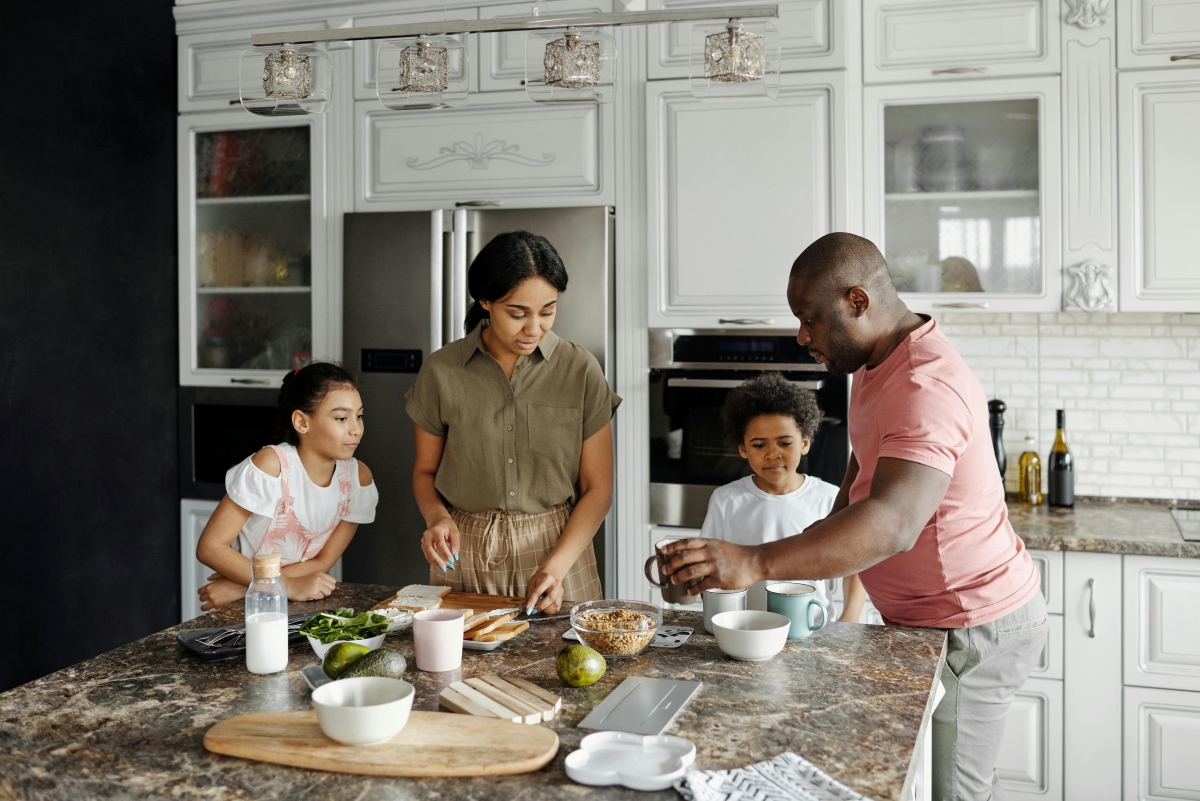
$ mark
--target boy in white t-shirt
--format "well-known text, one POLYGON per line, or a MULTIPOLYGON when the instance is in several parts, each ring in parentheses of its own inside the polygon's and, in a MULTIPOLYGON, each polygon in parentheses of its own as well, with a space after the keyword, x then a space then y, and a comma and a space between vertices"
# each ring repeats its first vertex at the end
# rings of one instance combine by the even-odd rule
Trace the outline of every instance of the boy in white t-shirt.
MULTIPOLYGON (((789 382, 777 373, 767 373, 746 381, 728 394, 722 413, 726 435, 749 464, 754 473, 717 489, 711 497, 701 536, 747 545, 755 545, 796 535, 829 514, 840 488, 815 477, 797 472, 801 457, 808 452, 823 416, 814 393, 789 382)), ((845 608, 838 621, 858 623, 866 594, 856 574, 843 578, 845 608)), ((748 609, 766 609, 765 581, 750 587, 748 609)), ((811 581, 822 601, 829 602, 824 581, 811 581)))

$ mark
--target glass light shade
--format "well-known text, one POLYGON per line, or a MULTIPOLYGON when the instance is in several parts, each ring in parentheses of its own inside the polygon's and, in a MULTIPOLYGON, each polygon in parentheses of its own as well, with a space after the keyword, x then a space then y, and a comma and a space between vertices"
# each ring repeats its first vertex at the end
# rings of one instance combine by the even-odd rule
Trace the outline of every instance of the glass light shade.
POLYGON ((594 29, 569 28, 565 30, 529 32, 526 41, 526 92, 531 101, 545 103, 567 103, 571 102, 600 103, 611 102, 615 88, 615 77, 617 53, 615 39, 611 34, 594 29))
POLYGON ((329 109, 331 94, 331 61, 325 52, 313 46, 280 45, 275 47, 257 48, 243 52, 240 63, 240 99, 244 108, 253 113, 266 116, 284 116, 325 113, 329 109))
POLYGON ((387 108, 398 110, 410 109, 455 108, 465 106, 468 90, 468 56, 464 43, 452 37, 418 37, 379 41, 376 53, 376 89, 379 100, 387 108))
POLYGON ((773 99, 778 96, 779 82, 780 45, 777 28, 768 21, 749 21, 731 20, 724 24, 698 24, 693 27, 690 60, 690 81, 693 95, 700 99, 765 97, 773 99))

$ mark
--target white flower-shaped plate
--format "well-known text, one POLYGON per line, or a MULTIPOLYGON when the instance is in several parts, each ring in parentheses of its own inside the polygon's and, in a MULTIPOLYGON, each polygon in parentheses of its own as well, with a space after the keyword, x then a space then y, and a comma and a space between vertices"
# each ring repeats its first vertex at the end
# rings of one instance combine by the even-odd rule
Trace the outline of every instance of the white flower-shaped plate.
POLYGON ((578 783, 595 786, 620 785, 639 791, 657 791, 670 788, 695 761, 696 749, 692 741, 671 735, 645 736, 623 732, 605 731, 583 737, 579 749, 566 756, 565 766, 568 776, 578 783))

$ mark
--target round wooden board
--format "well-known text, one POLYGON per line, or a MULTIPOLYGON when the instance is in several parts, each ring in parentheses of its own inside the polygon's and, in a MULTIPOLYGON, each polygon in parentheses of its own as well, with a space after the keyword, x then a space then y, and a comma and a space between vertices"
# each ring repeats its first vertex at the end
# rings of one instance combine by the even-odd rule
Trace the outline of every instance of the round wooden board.
POLYGON ((248 714, 226 719, 210 728, 204 738, 204 747, 211 752, 254 760, 333 772, 404 777, 465 777, 523 773, 539 770, 553 759, 559 746, 558 734, 547 728, 463 715, 413 710, 404 729, 388 742, 369 746, 347 746, 331 740, 320 731, 315 710, 248 714))

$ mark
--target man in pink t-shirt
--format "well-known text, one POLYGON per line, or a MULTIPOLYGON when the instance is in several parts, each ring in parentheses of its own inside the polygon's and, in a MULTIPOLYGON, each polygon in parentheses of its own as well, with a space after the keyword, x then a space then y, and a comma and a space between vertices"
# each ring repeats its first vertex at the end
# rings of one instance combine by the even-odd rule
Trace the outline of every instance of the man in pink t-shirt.
POLYGON ((704 539, 682 540, 663 549, 674 557, 663 572, 674 574, 676 583, 702 579, 698 589, 745 587, 758 581, 801 575, 823 578, 857 574, 888 624, 944 628, 948 636, 943 684, 947 692, 933 715, 933 798, 942 801, 1001 799, 995 767, 1009 705, 1046 644, 1047 617, 1036 568, 1010 524, 987 425, 986 399, 981 386, 933 320, 911 312, 897 296, 883 257, 870 241, 844 232, 818 238, 794 262, 788 287, 788 303, 801 324, 797 339, 832 373, 853 373, 848 425, 853 454, 831 515, 796 536, 755 547, 704 539))

